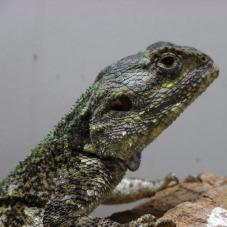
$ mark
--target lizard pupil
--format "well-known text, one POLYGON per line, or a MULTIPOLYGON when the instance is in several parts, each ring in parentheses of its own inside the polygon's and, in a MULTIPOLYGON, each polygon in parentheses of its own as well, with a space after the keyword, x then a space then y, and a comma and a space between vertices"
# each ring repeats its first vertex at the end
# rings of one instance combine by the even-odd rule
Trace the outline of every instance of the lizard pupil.
POLYGON ((132 107, 132 103, 128 96, 124 94, 123 94, 119 96, 112 101, 111 106, 111 110, 120 111, 129 111, 132 107))
POLYGON ((175 60, 174 57, 170 56, 165 56, 167 57, 163 57, 161 60, 161 63, 167 67, 171 67, 174 63, 175 60))

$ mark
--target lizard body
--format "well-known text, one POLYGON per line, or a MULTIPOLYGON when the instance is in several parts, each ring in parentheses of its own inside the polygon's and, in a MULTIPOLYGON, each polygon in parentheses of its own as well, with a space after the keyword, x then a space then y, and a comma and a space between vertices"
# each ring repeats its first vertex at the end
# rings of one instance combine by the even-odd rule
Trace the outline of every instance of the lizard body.
POLYGON ((14 169, 0 184, 0 226, 81 226, 118 226, 119 224, 105 218, 93 218, 86 216, 101 203, 117 203, 133 201, 151 195, 168 184, 169 179, 156 183, 146 181, 123 179, 124 175, 127 169, 134 171, 140 166, 140 158, 142 150, 179 116, 188 105, 203 92, 218 75, 218 70, 210 57, 194 48, 177 45, 165 42, 158 42, 149 46, 146 50, 124 58, 102 70, 97 77, 94 83, 81 97, 71 109, 45 138, 33 149, 31 154, 14 169))

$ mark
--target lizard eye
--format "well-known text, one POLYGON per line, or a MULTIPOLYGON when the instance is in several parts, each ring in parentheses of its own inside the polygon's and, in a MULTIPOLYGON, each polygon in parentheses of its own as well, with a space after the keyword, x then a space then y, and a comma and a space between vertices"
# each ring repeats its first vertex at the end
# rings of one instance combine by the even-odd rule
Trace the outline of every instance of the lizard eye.
POLYGON ((178 59, 177 56, 172 53, 167 53, 163 54, 158 62, 158 66, 163 69, 168 69, 166 70, 172 69, 176 67, 177 67, 178 63, 178 59))
POLYGON ((132 103, 130 99, 127 95, 123 94, 113 99, 111 103, 110 108, 111 110, 120 111, 129 111, 132 107, 132 103))
POLYGON ((175 58, 172 56, 164 56, 161 60, 161 62, 164 66, 168 68, 169 67, 173 66, 174 62, 175 62, 175 58))
POLYGON ((163 75, 168 75, 166 76, 170 79, 175 79, 177 77, 178 73, 182 66, 181 62, 180 61, 180 57, 177 56, 173 53, 164 53, 159 59, 157 63, 157 67, 158 67, 160 73, 163 73, 163 75))

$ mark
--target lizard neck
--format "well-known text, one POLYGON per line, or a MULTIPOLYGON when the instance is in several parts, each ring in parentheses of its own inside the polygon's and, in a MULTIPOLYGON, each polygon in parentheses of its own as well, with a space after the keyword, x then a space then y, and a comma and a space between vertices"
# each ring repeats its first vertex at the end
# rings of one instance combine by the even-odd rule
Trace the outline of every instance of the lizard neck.
POLYGON ((94 88, 92 85, 81 97, 71 109, 69 113, 65 115, 49 134, 32 150, 31 154, 23 161, 19 163, 15 169, 0 183, 0 198, 6 196, 22 196, 25 190, 30 190, 32 184, 38 186, 33 188, 34 191, 42 190, 47 192, 50 188, 49 185, 58 169, 69 161, 71 156, 75 155, 82 152, 82 148, 89 138, 89 114, 88 105, 90 96, 94 88), (44 185, 36 185, 35 179, 39 178, 40 176, 44 179, 45 177, 45 181, 41 182, 44 185), (34 182, 31 182, 32 178, 34 182))

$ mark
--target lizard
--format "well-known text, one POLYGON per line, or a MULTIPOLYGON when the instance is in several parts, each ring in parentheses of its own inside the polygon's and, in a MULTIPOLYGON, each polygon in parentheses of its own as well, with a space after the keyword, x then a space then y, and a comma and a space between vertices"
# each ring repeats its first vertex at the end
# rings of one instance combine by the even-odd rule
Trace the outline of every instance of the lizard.
MULTIPOLYGON (((77 101, 70 110, 37 146, 33 148, 31 153, 25 160, 20 162, 16 167, 0 184, 0 226, 8 226, 13 227, 22 226, 26 227, 31 226, 120 226, 120 224, 106 218, 90 217, 89 214, 101 203, 111 204, 129 202, 150 196, 169 185, 174 180, 174 176, 168 176, 164 179, 159 181, 148 181, 140 179, 132 179, 124 177, 127 170, 135 171, 139 168, 142 150, 156 138, 165 129, 218 77, 219 69, 212 59, 206 54, 192 47, 178 45, 168 42, 160 41, 150 45, 144 50, 121 59, 105 68, 99 73, 94 82, 77 101)), ((146 218, 134 221, 131 226, 144 222, 146 218)))

